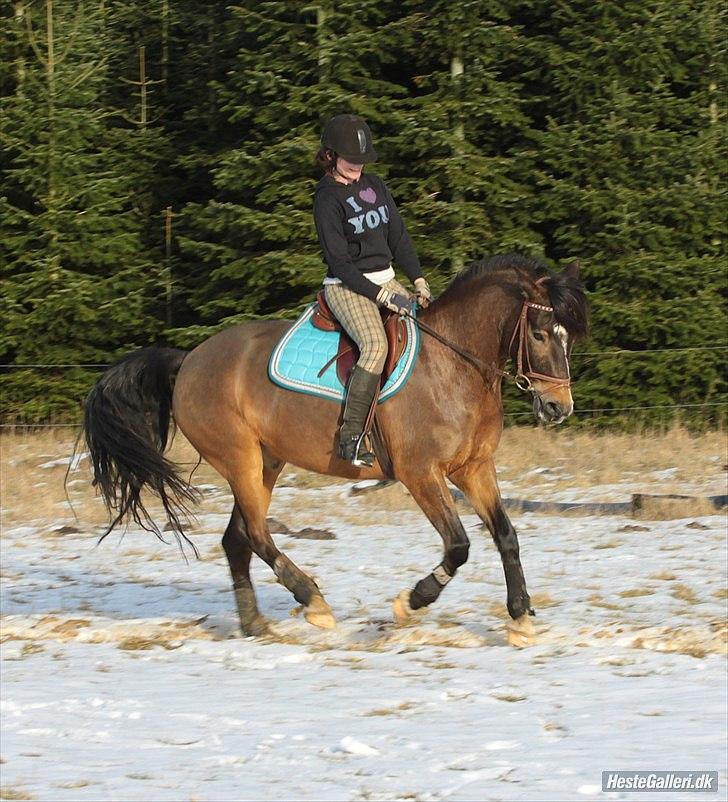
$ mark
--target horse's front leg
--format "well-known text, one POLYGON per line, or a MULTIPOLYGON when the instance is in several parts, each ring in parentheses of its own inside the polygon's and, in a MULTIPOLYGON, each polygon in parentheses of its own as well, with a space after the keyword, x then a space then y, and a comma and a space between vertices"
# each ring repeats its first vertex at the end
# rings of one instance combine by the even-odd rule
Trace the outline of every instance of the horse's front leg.
POLYGON ((426 607, 435 601, 461 565, 467 561, 469 549, 469 540, 457 513, 453 499, 441 471, 433 465, 431 468, 408 477, 400 477, 414 499, 441 536, 444 544, 444 556, 442 562, 426 577, 418 582, 411 591, 407 590, 399 594, 394 603, 394 615, 398 623, 404 623, 411 615, 413 611, 426 607))
POLYGON ((508 626, 508 640, 512 645, 521 646, 529 645, 534 639, 534 628, 528 616, 535 614, 531 606, 521 563, 517 533, 503 507, 497 483, 495 468, 493 461, 489 459, 468 464, 451 475, 450 479, 463 491, 479 516, 487 526, 500 553, 504 571, 507 590, 507 607, 511 620, 508 626))

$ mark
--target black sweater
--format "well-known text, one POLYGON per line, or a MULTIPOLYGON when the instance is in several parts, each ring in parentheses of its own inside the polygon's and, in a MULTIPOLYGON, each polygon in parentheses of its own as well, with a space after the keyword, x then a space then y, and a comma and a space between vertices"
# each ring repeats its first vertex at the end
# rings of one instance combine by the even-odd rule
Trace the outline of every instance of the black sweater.
POLYGON ((352 290, 374 300, 381 288, 366 277, 366 273, 386 269, 393 260, 412 281, 422 275, 418 258, 404 224, 390 193, 383 180, 372 174, 362 174, 359 180, 349 185, 338 182, 326 174, 316 187, 314 206, 314 218, 319 240, 328 269, 327 275, 339 279, 352 290))

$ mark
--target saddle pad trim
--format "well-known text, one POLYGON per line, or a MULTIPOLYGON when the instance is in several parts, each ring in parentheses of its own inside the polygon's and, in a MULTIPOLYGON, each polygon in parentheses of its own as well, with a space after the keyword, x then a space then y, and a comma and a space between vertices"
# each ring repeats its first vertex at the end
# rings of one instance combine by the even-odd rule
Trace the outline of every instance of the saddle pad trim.
MULTIPOLYGON (((319 386, 286 375, 282 372, 281 363, 286 347, 303 326, 312 326, 311 320, 317 304, 311 304, 308 308, 281 339, 272 352, 268 365, 268 375, 271 381, 280 387, 302 393, 341 402, 344 397, 344 387, 336 377, 335 381, 336 387, 319 386)), ((408 330, 409 343, 404 353, 384 387, 379 397, 380 404, 400 391, 408 379, 415 365, 420 345, 419 331, 412 320, 406 318, 405 323, 408 330)), ((324 336, 331 337, 332 357, 338 345, 339 332, 318 332, 324 336)), ((335 365, 331 365, 328 370, 335 372, 335 365)), ((323 355, 321 366, 325 363, 327 356, 323 355)))

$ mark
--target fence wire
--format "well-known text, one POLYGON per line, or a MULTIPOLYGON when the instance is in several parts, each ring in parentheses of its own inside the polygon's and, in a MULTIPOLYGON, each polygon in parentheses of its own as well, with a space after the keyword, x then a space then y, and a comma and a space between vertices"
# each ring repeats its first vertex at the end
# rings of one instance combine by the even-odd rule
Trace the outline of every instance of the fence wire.
MULTIPOLYGON (((596 408, 574 409, 573 415, 581 415, 599 413, 618 413, 632 411, 663 409, 681 409, 711 407, 719 407, 724 406, 728 409, 728 400, 718 402, 707 402, 688 404, 676 404, 632 406, 613 408, 596 408)), ((46 423, 42 424, 24 423, 0 424, 0 429, 27 429, 50 428, 81 428, 81 423, 62 422, 58 423, 46 423)), ((533 416, 531 411, 511 413, 504 413, 504 417, 533 416)))
MULTIPOLYGON (((602 352, 579 352, 572 354, 570 358, 581 357, 593 359, 620 356, 639 356, 666 353, 672 354, 692 352, 719 351, 728 351, 728 345, 717 345, 713 346, 698 346, 678 348, 650 349, 635 351, 624 349, 602 352)), ((575 409, 573 415, 614 414, 647 410, 671 410, 728 406, 728 401, 710 402, 683 404, 638 405, 614 408, 597 408, 575 409)), ((108 363, 0 363, 0 368, 9 369, 28 369, 39 368, 44 369, 67 368, 94 368, 98 369, 110 367, 108 363)), ((12 423, 0 424, 0 429, 80 428, 81 423, 61 422, 57 423, 12 423)), ((503 413, 506 418, 531 416, 533 412, 503 413)))
MULTIPOLYGON (((622 349, 610 351, 586 352, 578 352, 572 353, 570 358, 582 357, 589 358, 607 358, 615 356, 633 356, 638 357, 644 355, 662 353, 680 353, 714 351, 728 351, 728 345, 715 345, 713 346, 701 346, 674 348, 648 349, 637 351, 622 349)), ((59 368, 110 368, 111 363, 104 364, 100 363, 0 363, 0 368, 6 369, 59 368)))

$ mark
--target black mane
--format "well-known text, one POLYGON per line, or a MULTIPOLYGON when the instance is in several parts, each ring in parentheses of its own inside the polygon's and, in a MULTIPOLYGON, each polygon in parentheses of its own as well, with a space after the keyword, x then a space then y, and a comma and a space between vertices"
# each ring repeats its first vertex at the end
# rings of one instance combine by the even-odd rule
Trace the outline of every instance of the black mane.
POLYGON ((543 279, 542 286, 547 291, 556 321, 566 329, 572 339, 581 339, 588 333, 588 306, 583 284, 580 280, 565 273, 555 273, 540 261, 532 257, 514 253, 489 257, 473 262, 455 276, 441 297, 455 293, 481 279, 489 278, 500 279, 504 286, 509 285, 520 293, 539 279, 543 279))

